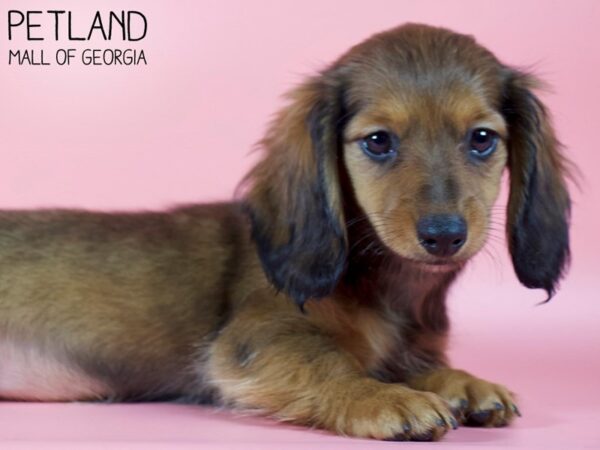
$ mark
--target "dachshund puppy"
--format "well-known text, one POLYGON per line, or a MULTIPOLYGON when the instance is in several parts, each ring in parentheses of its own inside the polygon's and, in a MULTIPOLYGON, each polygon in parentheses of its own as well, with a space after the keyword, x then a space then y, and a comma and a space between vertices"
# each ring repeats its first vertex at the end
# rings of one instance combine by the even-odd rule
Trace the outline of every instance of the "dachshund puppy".
POLYGON ((213 402, 351 436, 404 440, 436 439, 459 424, 503 427, 519 413, 512 394, 504 387, 450 367, 445 355, 448 320, 445 307, 446 291, 468 260, 484 246, 504 168, 510 172, 507 236, 516 275, 526 287, 543 289, 552 297, 568 261, 569 198, 564 181, 566 163, 544 107, 533 91, 537 80, 503 64, 470 37, 430 26, 406 25, 371 37, 291 93, 289 106, 278 114, 261 144, 265 156, 245 178, 242 202, 187 206, 165 212, 111 213, 59 210, 1 212, 0 217, 0 398, 41 401, 178 399, 213 402))

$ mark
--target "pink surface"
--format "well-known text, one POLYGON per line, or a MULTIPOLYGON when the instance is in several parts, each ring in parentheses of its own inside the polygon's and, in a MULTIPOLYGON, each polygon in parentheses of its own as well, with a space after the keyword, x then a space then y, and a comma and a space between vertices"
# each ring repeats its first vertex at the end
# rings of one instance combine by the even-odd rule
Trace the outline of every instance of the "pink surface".
MULTIPOLYGON (((160 208, 173 203, 227 199, 255 157, 248 152, 261 136, 269 117, 281 104, 280 95, 293 84, 372 33, 410 20, 441 25, 474 35, 506 62, 519 66, 532 66, 554 89, 543 97, 554 114, 559 135, 583 173, 582 191, 574 190, 572 271, 556 298, 550 304, 534 307, 544 294, 522 288, 515 279, 502 242, 493 241, 455 286, 449 303, 453 322, 452 360, 460 367, 507 385, 519 394, 524 417, 511 428, 491 430, 463 429, 449 433, 441 447, 600 448, 600 333, 599 268, 600 190, 597 107, 600 103, 600 3, 594 1, 437 1, 401 2, 397 0, 276 2, 272 1, 54 1, 51 7, 76 11, 74 26, 83 28, 96 9, 140 9, 149 19, 148 37, 130 47, 145 49, 148 67, 8 67, 6 47, 43 48, 52 53, 57 47, 127 47, 120 42, 71 43, 6 41, 6 9, 48 9, 47 2, 3 0, 0 15, 0 207, 71 206, 108 209, 160 208)), ((366 448, 418 444, 379 443, 341 438, 259 419, 236 418, 229 413, 180 405, 113 405, 93 404, 46 405, 5 403, 0 405, 0 448, 366 448)))

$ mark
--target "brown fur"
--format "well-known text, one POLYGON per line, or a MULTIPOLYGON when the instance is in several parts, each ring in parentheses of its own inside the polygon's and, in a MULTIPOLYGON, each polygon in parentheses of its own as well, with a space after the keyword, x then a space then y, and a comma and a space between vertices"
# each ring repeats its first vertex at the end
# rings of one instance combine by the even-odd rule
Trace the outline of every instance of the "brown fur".
MULTIPOLYGON (((87 379, 86 389, 58 395, 58 400, 183 398, 212 401, 343 434, 384 439, 436 439, 458 423, 495 426, 508 424, 519 412, 508 389, 449 367, 445 354, 448 321, 445 309, 446 291, 464 265, 484 244, 503 169, 508 165, 512 176, 507 231, 516 272, 525 286, 545 289, 551 296, 568 260, 568 197, 564 182, 564 162, 545 109, 532 92, 534 78, 504 66, 470 37, 427 26, 407 25, 375 36, 352 49, 321 74, 307 81, 290 95, 290 105, 278 115, 262 143, 266 155, 246 178, 244 202, 182 207, 166 212, 114 214, 73 211, 0 212, 0 343, 49 355, 75 379, 87 379), (415 229, 418 218, 431 213, 463 214, 470 230, 465 246, 441 265, 419 245, 415 229), (360 150, 357 141, 380 129, 392 131, 401 139, 397 160, 387 166, 375 163, 360 150), (474 164, 466 159, 464 138, 473 127, 492 128, 502 137, 495 153, 484 163, 474 164)), ((57 396, 37 388, 29 394, 1 387, 9 367, 0 367, 0 397, 56 401, 57 396)))

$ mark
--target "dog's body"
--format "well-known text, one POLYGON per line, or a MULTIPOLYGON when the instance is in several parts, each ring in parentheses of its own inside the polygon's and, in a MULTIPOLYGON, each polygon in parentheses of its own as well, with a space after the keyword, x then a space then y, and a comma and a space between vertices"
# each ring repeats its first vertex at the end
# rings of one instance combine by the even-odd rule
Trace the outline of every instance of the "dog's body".
POLYGON ((166 213, 100 214, 73 211, 0 212, 0 316, 3 356, 0 371, 0 395, 9 398, 36 400, 68 400, 76 398, 150 399, 158 397, 197 396, 204 394, 199 379, 205 369, 197 359, 207 349, 202 347, 214 339, 234 305, 262 283, 267 284, 248 236, 247 227, 238 206, 222 204, 183 208, 166 213), (72 378, 85 380, 87 391, 83 392, 79 382, 71 383, 72 378), (4 354, 19 364, 6 364, 4 354))
POLYGON ((162 213, 105 214, 73 211, 6 212, 0 214, 0 398, 29 400, 144 399, 169 398, 206 399, 349 435, 391 439, 436 439, 458 422, 500 427, 519 414, 511 394, 503 387, 448 367, 444 354, 448 324, 444 302, 447 289, 467 260, 485 244, 490 214, 507 163, 512 175, 507 228, 510 248, 518 278, 528 287, 544 288, 551 296, 568 258, 568 198, 563 179, 564 163, 543 106, 531 92, 532 78, 504 66, 471 39, 442 29, 411 25, 378 35, 353 49, 327 70, 293 92, 291 105, 278 116, 262 144, 268 153, 246 179, 248 188, 243 203, 189 206, 162 213))
MULTIPOLYGON (((364 371, 385 379, 404 376, 405 368, 424 369, 444 362, 443 350, 447 322, 442 310, 427 318, 425 298, 433 288, 448 283, 454 274, 441 277, 410 267, 393 271, 395 278, 382 284, 390 298, 380 298, 364 292, 344 289, 325 302, 307 304, 303 315, 294 304, 278 297, 265 276, 240 205, 233 203, 184 207, 161 213, 108 214, 58 210, 0 213, 0 258, 1 314, 3 363, 0 373, 0 394, 5 398, 53 401, 108 398, 117 400, 189 397, 202 399, 211 396, 214 386, 207 379, 212 345, 229 319, 253 298, 276 314, 316 324, 354 355, 364 371), (402 335, 403 328, 411 328, 413 335, 402 335), (422 333, 415 333, 417 326, 424 326, 422 333)), ((242 337, 235 358, 252 358, 252 350, 242 337)))

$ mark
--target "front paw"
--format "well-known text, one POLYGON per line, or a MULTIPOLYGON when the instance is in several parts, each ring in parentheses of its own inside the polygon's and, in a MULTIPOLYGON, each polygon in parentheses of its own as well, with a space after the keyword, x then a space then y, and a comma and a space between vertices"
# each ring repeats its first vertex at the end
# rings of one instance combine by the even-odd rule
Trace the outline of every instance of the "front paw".
POLYGON ((368 437, 385 440, 398 440, 429 441, 438 440, 451 428, 457 428, 458 423, 445 401, 433 393, 416 391, 402 385, 381 383, 364 380, 337 392, 337 400, 326 406, 329 411, 320 411, 327 416, 335 415, 335 421, 326 427, 341 434, 359 437, 368 437))
POLYGON ((469 426, 499 427, 508 425, 517 416, 521 415, 514 399, 514 395, 506 387, 477 378, 463 371, 451 369, 443 369, 425 376, 419 382, 419 388, 436 393, 449 403, 457 419, 463 424, 469 426))
POLYGON ((504 386, 473 377, 469 377, 471 378, 460 385, 454 388, 454 393, 446 398, 452 406, 455 413, 462 424, 469 426, 500 427, 505 426, 512 422, 516 417, 521 415, 514 399, 514 395, 504 386))

